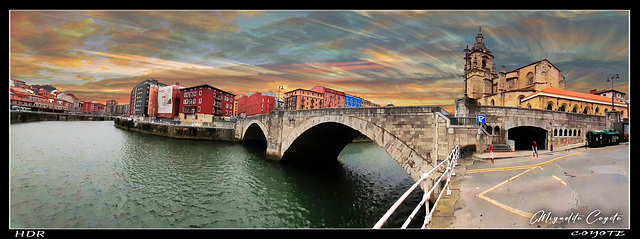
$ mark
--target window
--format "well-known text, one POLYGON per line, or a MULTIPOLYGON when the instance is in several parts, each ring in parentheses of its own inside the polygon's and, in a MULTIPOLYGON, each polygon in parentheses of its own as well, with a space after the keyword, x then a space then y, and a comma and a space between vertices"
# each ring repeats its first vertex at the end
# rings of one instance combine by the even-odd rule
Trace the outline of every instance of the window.
POLYGON ((529 72, 526 76, 527 80, 527 84, 529 85, 533 84, 533 80, 534 76, 532 72, 529 72))
POLYGON ((559 109, 558 107, 558 111, 567 111, 565 109, 566 105, 563 104, 559 109))
POLYGON ((558 130, 556 129, 554 129, 554 133, 553 136, 558 136, 558 130))
POLYGON ((186 91, 184 94, 185 99, 186 98, 188 97, 188 93, 186 91))
POLYGON ((201 89, 198 93, 199 96, 202 96, 202 91, 201 89))
POLYGON ((201 104, 202 102, 202 98, 199 98, 198 100, 198 104, 201 104))
POLYGON ((201 107, 199 105, 197 108, 197 112, 201 112, 201 107))

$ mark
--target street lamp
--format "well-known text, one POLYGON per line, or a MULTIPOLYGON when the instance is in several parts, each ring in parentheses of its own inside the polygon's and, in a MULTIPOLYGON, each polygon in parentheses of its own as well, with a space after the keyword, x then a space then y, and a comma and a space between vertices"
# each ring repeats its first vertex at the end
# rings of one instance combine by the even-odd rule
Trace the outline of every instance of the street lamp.
POLYGON ((609 76, 606 80, 607 84, 609 82, 611 82, 612 86, 611 96, 612 102, 612 112, 614 109, 614 87, 613 89, 614 80, 619 80, 620 76, 619 78, 618 74, 615 74, 615 75, 609 78, 609 76))
POLYGON ((278 95, 276 99, 276 103, 278 107, 276 108, 280 109, 282 108, 279 101, 280 97, 279 98, 280 90, 285 88, 283 87, 285 86, 278 86, 278 95))

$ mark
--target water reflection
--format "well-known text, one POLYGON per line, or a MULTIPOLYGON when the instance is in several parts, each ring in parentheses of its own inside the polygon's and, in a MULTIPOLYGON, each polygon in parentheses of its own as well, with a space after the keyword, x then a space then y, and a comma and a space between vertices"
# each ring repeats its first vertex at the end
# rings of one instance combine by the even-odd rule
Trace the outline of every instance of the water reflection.
MULTIPOLYGON (((388 208, 413 182, 406 172, 381 148, 374 143, 348 144, 331 167, 299 167, 267 160, 263 149, 236 143, 173 139, 130 132, 113 127, 113 122, 37 122, 10 125, 10 164, 10 227, 113 228, 304 228, 347 227, 370 228, 388 208)), ((405 218, 392 217, 388 226, 400 226, 405 218)), ((412 208, 401 207, 398 212, 406 217, 412 208)), ((422 197, 417 193, 408 200, 416 202, 422 197)))

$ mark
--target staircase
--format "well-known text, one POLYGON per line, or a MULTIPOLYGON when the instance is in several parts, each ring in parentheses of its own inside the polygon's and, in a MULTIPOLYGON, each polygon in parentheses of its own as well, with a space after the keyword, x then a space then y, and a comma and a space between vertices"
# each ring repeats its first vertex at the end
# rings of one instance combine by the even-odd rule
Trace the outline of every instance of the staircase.
MULTIPOLYGON (((512 151, 510 146, 507 144, 494 144, 493 147, 493 152, 510 152, 512 151)), ((488 149, 484 152, 490 152, 490 149, 488 149)))

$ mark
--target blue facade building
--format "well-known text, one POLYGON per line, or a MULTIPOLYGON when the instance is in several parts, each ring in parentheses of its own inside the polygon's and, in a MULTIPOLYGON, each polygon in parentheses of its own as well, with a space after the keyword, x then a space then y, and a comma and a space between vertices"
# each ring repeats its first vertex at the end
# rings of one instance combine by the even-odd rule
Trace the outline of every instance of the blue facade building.
POLYGON ((356 97, 358 96, 354 96, 347 94, 345 94, 345 107, 362 107, 362 98, 356 97))

